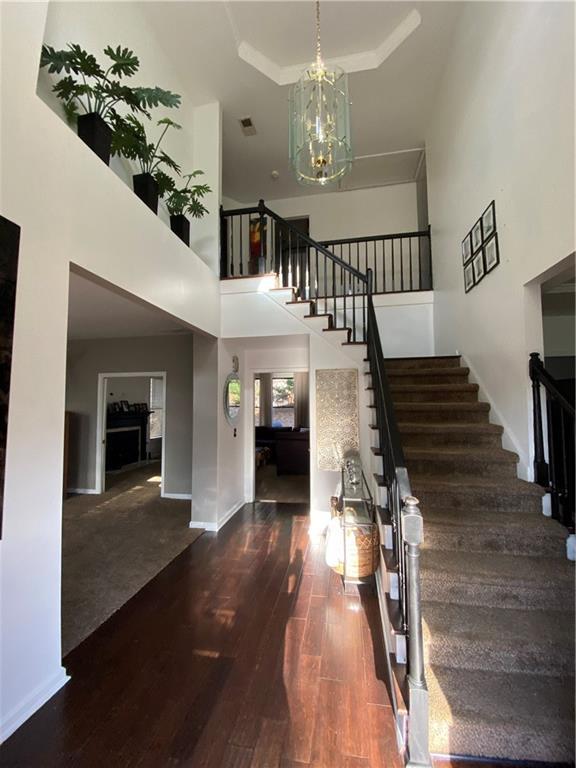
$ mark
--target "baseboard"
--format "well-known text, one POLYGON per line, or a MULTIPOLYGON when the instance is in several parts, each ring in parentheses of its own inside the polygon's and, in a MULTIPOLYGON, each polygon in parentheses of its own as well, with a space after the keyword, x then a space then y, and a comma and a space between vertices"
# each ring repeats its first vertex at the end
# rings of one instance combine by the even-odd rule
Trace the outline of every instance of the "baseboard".
POLYGON ((189 528, 194 529, 202 529, 206 531, 213 532, 217 532, 218 528, 216 523, 212 522, 190 521, 189 524, 189 528))
POLYGON ((223 518, 218 522, 217 530, 221 530, 228 521, 243 507, 245 502, 242 500, 233 505, 225 514, 223 518))
POLYGON ((242 500, 233 505, 217 523, 214 522, 190 521, 189 527, 193 529, 203 529, 209 532, 217 532, 222 529, 231 518, 244 506, 245 502, 242 500))
POLYGON ((173 499, 180 500, 191 500, 192 498, 191 493, 171 493, 165 492, 161 494, 161 498, 173 499))
POLYGON ((503 438, 503 447, 518 454, 519 459, 518 466, 518 475, 523 479, 530 481, 532 480, 529 458, 527 451, 523 449, 517 441, 503 416, 498 408, 489 394, 487 389, 474 367, 463 353, 457 352, 460 356, 463 362, 464 366, 469 368, 473 383, 478 384, 481 394, 489 404, 492 411, 495 417, 495 422, 504 428, 503 438))
POLYGON ((46 682, 38 686, 16 707, 7 714, 0 725, 0 743, 2 743, 54 695, 70 678, 67 674, 64 667, 60 667, 56 674, 46 682))
POLYGON ((92 488, 67 488, 66 491, 67 494, 72 494, 93 495, 99 495, 100 492, 96 489, 92 488))

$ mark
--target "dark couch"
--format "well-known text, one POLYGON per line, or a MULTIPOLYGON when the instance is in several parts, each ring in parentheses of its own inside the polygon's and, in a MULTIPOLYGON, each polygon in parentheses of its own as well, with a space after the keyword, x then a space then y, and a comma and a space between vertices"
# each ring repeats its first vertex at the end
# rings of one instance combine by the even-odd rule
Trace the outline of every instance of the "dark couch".
POLYGON ((266 447, 270 449, 270 462, 277 464, 277 474, 309 474, 309 430, 302 431, 298 428, 284 427, 259 426, 255 428, 255 448, 262 448, 266 447))

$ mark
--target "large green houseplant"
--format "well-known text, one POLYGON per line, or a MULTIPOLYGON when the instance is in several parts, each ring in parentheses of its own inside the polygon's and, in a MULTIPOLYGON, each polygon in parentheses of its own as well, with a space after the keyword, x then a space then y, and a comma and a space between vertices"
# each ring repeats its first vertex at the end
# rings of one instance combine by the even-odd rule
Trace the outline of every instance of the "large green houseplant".
POLYGON ((65 114, 70 122, 77 122, 78 135, 104 162, 109 163, 113 126, 118 116, 118 108, 122 107, 134 113, 140 113, 149 117, 149 109, 156 106, 179 107, 181 99, 179 95, 157 87, 129 87, 122 79, 131 77, 139 70, 140 62, 136 55, 127 48, 106 46, 104 53, 109 60, 106 67, 102 67, 94 56, 77 44, 69 44, 66 49, 58 50, 48 45, 42 46, 41 67, 46 67, 50 74, 66 74, 53 85, 53 91, 62 102, 65 114))
POLYGON ((179 165, 160 148, 168 129, 178 130, 182 127, 167 117, 158 121, 157 125, 164 127, 156 142, 149 141, 143 123, 134 115, 130 114, 125 117, 115 116, 111 150, 113 155, 119 154, 138 163, 140 168, 140 173, 133 176, 133 187, 136 194, 153 212, 157 214, 158 200, 175 189, 175 184, 173 180, 167 173, 165 169, 169 169, 179 175, 180 171, 179 165))
POLYGON ((166 203, 170 216, 170 223, 172 231, 189 246, 190 236, 190 223, 185 214, 189 214, 194 218, 202 218, 208 211, 202 202, 202 197, 211 192, 211 188, 206 184, 191 184, 192 180, 203 174, 202 170, 197 170, 183 176, 186 181, 185 187, 175 188, 169 193, 166 203))

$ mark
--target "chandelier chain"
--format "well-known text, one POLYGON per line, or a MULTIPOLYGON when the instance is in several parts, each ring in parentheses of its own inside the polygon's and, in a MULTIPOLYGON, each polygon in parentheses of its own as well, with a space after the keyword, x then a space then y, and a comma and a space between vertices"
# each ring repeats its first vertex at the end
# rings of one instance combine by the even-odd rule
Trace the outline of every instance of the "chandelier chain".
POLYGON ((319 66, 322 62, 321 48, 320 33, 320 0, 316 0, 316 60, 319 66))

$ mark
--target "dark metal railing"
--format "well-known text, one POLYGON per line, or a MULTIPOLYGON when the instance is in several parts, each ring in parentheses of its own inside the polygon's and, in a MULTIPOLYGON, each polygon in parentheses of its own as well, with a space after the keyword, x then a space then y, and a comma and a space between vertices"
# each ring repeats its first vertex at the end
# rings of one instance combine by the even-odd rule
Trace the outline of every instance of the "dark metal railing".
POLYGON ((403 629, 407 637, 407 650, 410 727, 408 731, 408 748, 410 764, 429 765, 428 742, 428 702, 424 666, 424 653, 420 590, 420 547, 423 540, 423 522, 418 500, 412 496, 411 488, 391 393, 385 369, 385 364, 372 295, 372 271, 368 268, 368 326, 367 351, 376 418, 375 425, 377 430, 379 452, 382 458, 382 482, 384 489, 384 498, 382 502, 392 527, 392 545, 398 572, 398 596, 403 629))
POLYGON ((314 314, 330 316, 330 327, 335 330, 350 328, 350 343, 363 343, 366 339, 367 316, 366 289, 367 280, 366 275, 302 232, 291 222, 280 217, 261 201, 256 207, 226 211, 221 210, 221 278, 229 278, 270 273, 278 274, 281 286, 294 288, 296 300, 313 302, 314 314))
POLYGON ((432 290, 432 269, 430 228, 420 231, 383 235, 366 236, 333 240, 319 241, 342 260, 364 273, 370 268, 373 274, 373 293, 388 293, 432 290))
POLYGON ((532 384, 534 444, 534 481, 548 490, 551 496, 552 516, 574 533, 575 527, 575 408, 560 390, 557 382, 546 370, 538 353, 531 353, 529 364, 529 373, 532 384), (544 387, 546 402, 547 426, 547 458, 545 450, 544 430, 542 420, 541 387, 544 387))

